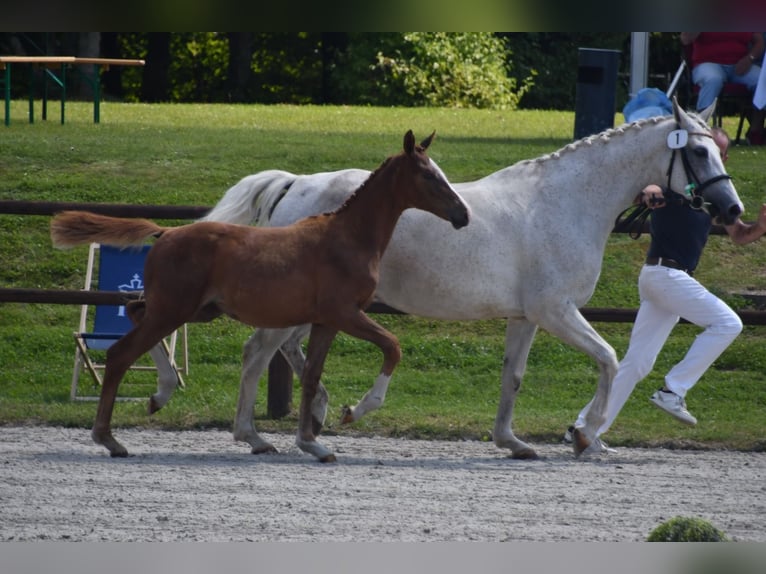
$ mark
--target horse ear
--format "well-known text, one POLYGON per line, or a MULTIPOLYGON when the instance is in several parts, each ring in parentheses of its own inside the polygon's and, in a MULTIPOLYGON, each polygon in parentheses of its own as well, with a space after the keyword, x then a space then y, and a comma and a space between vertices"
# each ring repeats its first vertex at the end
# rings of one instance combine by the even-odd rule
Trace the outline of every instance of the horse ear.
POLYGON ((699 113, 700 116, 706 124, 709 120, 709 119, 713 117, 714 113, 717 103, 717 97, 711 105, 706 108, 699 113))
POLYGON ((414 151, 415 147, 415 138, 412 130, 408 130, 404 137, 404 150, 406 153, 411 155, 414 151))
POLYGON ((676 95, 674 95, 672 99, 673 110, 673 114, 675 119, 677 123, 681 124, 681 117, 683 113, 678 103, 676 95))
POLYGON ((428 146, 429 147, 433 140, 435 136, 435 131, 433 131, 428 137, 421 142, 420 146, 423 150, 427 150, 428 146))

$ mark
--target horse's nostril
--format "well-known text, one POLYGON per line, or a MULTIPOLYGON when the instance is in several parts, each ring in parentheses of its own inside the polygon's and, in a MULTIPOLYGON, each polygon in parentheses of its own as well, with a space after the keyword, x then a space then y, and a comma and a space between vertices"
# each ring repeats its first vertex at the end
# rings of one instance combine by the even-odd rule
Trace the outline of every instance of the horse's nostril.
POLYGON ((742 212, 741 207, 738 205, 734 205, 729 209, 729 213, 732 217, 736 217, 739 216, 742 212))

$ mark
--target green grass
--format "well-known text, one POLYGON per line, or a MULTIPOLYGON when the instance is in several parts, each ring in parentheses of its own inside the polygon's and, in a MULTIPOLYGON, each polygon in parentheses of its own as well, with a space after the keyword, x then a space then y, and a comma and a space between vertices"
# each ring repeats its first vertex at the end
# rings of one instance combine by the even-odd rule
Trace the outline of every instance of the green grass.
MULTIPOLYGON (((376 168, 385 157, 400 150, 403 133, 411 128, 420 139, 436 129, 437 139, 429 152, 454 182, 475 179, 520 160, 548 153, 571 141, 575 117, 567 112, 235 105, 155 105, 102 103, 102 124, 93 125, 91 103, 68 102, 65 126, 56 120, 29 125, 25 120, 26 101, 14 101, 11 126, 0 129, 0 199, 51 200, 151 204, 212 205, 242 176, 264 169, 278 168, 303 173, 353 167, 376 168)), ((404 358, 394 377, 384 408, 343 429, 335 423, 341 405, 357 401, 371 384, 382 359, 375 347, 342 335, 335 341, 323 376, 331 395, 329 432, 427 437, 488 439, 497 406, 504 337, 504 321, 446 322, 395 316, 377 316, 401 340, 404 358)), ((685 428, 651 406, 647 399, 672 364, 680 359, 699 330, 686 324, 677 326, 650 375, 640 383, 607 437, 615 445, 668 445, 764 450, 766 352, 762 327, 748 327, 686 398, 690 409, 701 421, 696 428, 685 428)), ((0 308, 0 424, 53 424, 90 427, 96 404, 68 401, 74 346, 72 334, 79 320, 78 306, 2 304, 0 308)), ((115 409, 114 425, 168 428, 230 428, 236 404, 242 345, 251 329, 224 318, 208 325, 190 325, 191 370, 186 389, 179 391, 166 408, 149 418, 144 403, 120 402, 115 409)), ((591 360, 541 331, 533 346, 513 425, 519 435, 535 442, 555 442, 595 391, 596 369, 591 360)), ((62 252, 50 247, 47 217, 0 215, 0 286, 77 289, 83 285, 86 248, 62 252)), ((701 281, 740 309, 745 301, 731 293, 766 289, 766 250, 761 242, 740 248, 722 236, 712 236, 697 275, 701 281)), ((636 279, 648 240, 614 236, 610 239, 599 284, 590 307, 637 307, 636 279)), ((731 149, 728 167, 751 218, 763 201, 765 149, 739 147, 731 149)), ((265 417, 265 380, 255 415, 260 430, 295 432, 295 413, 278 422, 265 417)), ((622 357, 628 342, 630 324, 595 324, 622 357)), ((152 374, 131 373, 123 386, 123 393, 147 397, 154 385, 152 374)), ((726 118, 725 126, 733 135, 735 118, 726 118)))

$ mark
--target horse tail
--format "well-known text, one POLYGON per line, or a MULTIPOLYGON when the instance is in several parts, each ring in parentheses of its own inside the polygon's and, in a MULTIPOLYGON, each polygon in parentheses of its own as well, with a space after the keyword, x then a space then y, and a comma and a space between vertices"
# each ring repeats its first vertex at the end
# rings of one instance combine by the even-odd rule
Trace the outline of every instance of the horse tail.
POLYGON ((158 237, 170 228, 160 226, 146 219, 132 219, 111 217, 83 211, 65 211, 56 215, 52 220, 50 226, 51 238, 54 246, 58 248, 67 248, 92 242, 119 247, 124 247, 141 245, 151 236, 158 237))
POLYGON ((262 225, 267 224, 276 206, 284 196, 298 176, 288 172, 279 170, 266 170, 243 178, 226 192, 223 197, 200 221, 212 221, 248 225, 262 225))

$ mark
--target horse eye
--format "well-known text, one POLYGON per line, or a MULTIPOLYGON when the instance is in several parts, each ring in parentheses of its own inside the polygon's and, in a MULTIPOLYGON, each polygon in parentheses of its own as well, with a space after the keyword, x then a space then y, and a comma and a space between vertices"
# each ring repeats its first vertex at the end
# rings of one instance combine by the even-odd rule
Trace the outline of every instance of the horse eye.
POLYGON ((701 158, 706 158, 708 154, 708 152, 706 148, 702 146, 694 147, 694 151, 695 155, 701 158))

